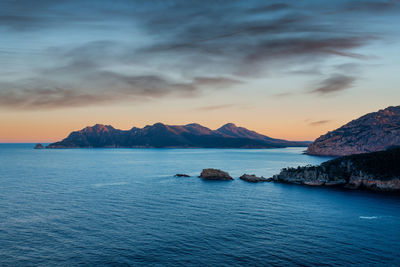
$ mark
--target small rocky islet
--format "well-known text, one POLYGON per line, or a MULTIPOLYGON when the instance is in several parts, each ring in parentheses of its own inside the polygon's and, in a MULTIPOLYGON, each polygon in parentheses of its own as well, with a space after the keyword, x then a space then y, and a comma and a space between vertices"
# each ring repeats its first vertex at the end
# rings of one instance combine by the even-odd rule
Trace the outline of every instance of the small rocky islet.
POLYGON ((174 175, 176 177, 191 177, 191 176, 187 174, 183 174, 179 173, 174 175))
POLYGON ((268 182, 272 181, 272 178, 268 178, 262 177, 264 176, 259 177, 253 174, 251 175, 247 174, 243 174, 243 175, 239 177, 240 179, 245 181, 254 183, 259 182, 268 182))
POLYGON ((235 180, 229 175, 230 174, 226 172, 218 169, 209 168, 207 169, 203 169, 199 177, 205 180, 235 180))
POLYGON ((41 143, 37 143, 34 147, 34 149, 44 149, 45 148, 41 143))

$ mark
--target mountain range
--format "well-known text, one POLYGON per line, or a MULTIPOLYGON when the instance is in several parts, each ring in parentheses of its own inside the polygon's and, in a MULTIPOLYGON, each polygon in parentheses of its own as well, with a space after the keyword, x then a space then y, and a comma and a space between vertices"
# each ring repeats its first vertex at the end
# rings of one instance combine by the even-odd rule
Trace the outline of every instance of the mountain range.
POLYGON ((337 129, 319 137, 308 147, 307 154, 318 155, 341 156, 385 150, 392 147, 400 146, 400 106, 392 106, 385 109, 380 110, 376 112, 370 113, 352 121, 337 129))
POLYGON ((234 123, 229 123, 216 130, 212 130, 199 124, 194 123, 185 125, 167 125, 160 123, 146 126, 143 128, 134 127, 129 130, 120 130, 108 125, 97 124, 91 127, 87 127, 81 130, 70 133, 68 137, 59 142, 52 143, 46 148, 110 148, 125 147, 129 148, 138 147, 149 147, 162 148, 166 147, 187 148, 191 147, 206 148, 276 148, 294 146, 307 146, 312 142, 302 141, 290 141, 272 138, 247 129, 242 127, 237 127, 234 123))

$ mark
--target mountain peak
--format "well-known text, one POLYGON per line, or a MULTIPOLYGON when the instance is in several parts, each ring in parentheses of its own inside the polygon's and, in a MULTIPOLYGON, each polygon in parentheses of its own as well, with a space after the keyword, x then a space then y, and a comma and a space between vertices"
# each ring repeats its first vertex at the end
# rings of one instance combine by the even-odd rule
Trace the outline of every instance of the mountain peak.
POLYGON ((219 128, 220 129, 224 129, 235 128, 239 128, 233 123, 226 123, 226 124, 219 128))
POLYGON ((146 129, 161 129, 166 128, 167 125, 164 124, 160 122, 156 122, 158 123, 154 123, 153 125, 147 125, 143 128, 146 129))
POLYGON ((220 133, 231 137, 242 138, 247 138, 263 140, 266 136, 264 136, 253 131, 247 129, 243 127, 238 127, 233 123, 228 123, 216 130, 216 131, 220 133))
POLYGON ((197 123, 192 123, 190 124, 184 125, 183 128, 187 131, 193 134, 200 135, 209 135, 213 134, 213 132, 212 130, 197 123))
POLYGON ((85 128, 80 131, 82 132, 107 132, 114 129, 112 126, 108 125, 98 124, 93 125, 95 126, 91 126, 85 127, 85 128))
POLYGON ((189 123, 191 124, 187 124, 184 126, 195 127, 205 127, 197 123, 189 123))

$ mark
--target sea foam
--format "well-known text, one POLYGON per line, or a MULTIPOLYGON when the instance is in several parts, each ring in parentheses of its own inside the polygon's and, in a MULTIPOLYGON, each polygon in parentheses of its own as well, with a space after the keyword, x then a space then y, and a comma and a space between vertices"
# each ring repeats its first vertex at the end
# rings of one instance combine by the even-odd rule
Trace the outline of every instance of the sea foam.
POLYGON ((91 185, 94 187, 101 187, 110 186, 125 185, 129 183, 126 182, 113 182, 109 183, 99 183, 91 185))
POLYGON ((359 216, 360 219, 367 219, 368 220, 377 219, 380 217, 376 216, 359 216))

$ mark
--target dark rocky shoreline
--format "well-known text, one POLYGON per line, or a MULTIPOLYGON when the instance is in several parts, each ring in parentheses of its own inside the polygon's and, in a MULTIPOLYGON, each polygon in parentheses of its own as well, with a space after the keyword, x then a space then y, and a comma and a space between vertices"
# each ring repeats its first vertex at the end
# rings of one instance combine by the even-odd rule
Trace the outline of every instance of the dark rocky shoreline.
POLYGON ((333 186, 351 189, 364 189, 374 191, 385 191, 400 192, 400 148, 388 149, 390 150, 341 157, 325 162, 318 166, 305 166, 294 168, 283 168, 280 173, 272 177, 273 181, 276 182, 299 184, 313 186, 333 186))

